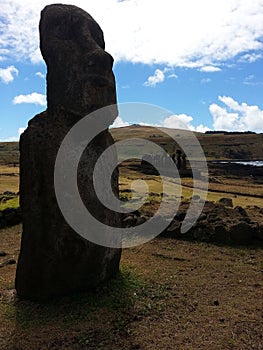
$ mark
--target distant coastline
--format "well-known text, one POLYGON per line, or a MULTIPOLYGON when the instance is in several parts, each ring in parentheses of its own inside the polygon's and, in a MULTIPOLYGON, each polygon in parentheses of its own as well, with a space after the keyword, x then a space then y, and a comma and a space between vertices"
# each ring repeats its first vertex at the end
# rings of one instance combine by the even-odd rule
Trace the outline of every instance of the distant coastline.
POLYGON ((213 161, 213 163, 230 164, 230 163, 232 164, 236 164, 245 165, 261 167, 262 166, 263 168, 263 160, 249 161, 234 161, 230 160, 232 161, 213 161))

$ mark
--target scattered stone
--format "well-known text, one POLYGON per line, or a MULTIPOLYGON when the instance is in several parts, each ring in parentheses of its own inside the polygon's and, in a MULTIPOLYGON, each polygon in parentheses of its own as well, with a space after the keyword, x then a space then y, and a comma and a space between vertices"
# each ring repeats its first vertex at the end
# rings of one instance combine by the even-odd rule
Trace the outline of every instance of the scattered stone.
POLYGON ((232 209, 233 205, 233 202, 231 198, 221 198, 218 202, 223 205, 227 207, 231 207, 232 209))
MULTIPOLYGON (((98 109, 116 103, 115 79, 112 71, 113 59, 105 50, 103 33, 99 26, 91 16, 80 8, 71 5, 54 4, 45 7, 41 13, 40 28, 40 48, 47 67, 47 110, 36 116, 29 122, 28 127, 20 137, 20 199, 23 223, 23 229, 20 254, 18 262, 15 285, 19 297, 35 300, 41 300, 82 291, 92 290, 118 273, 121 249, 117 249, 96 245, 79 236, 66 222, 57 204, 54 186, 54 167, 57 154, 62 141, 72 127, 85 116, 98 109)), ((120 216, 103 206, 97 198, 93 185, 93 170, 99 156, 115 142, 106 127, 105 130, 93 139, 83 153, 78 166, 78 188, 82 199, 91 214, 99 221, 105 223, 105 229, 96 234, 107 234, 109 226, 120 227, 120 216)), ((112 191, 118 196, 118 169, 112 174, 112 191)), ((117 116, 117 109, 105 116, 109 126, 117 116)), ((74 148, 71 153, 66 155, 69 160, 75 156, 74 148)), ((105 188, 105 195, 110 194, 111 189, 105 188)), ((101 121, 93 120, 94 127, 101 121)))
POLYGON ((199 195, 195 195, 191 197, 193 198, 191 199, 196 200, 200 200, 200 196, 199 195))
POLYGON ((177 220, 173 220, 172 222, 167 228, 163 234, 162 232, 162 236, 172 237, 176 237, 180 235, 180 229, 181 225, 179 221, 177 220))
POLYGON ((260 224, 258 227, 257 233, 256 231, 254 235, 254 236, 256 240, 261 241, 263 241, 263 224, 260 224))
POLYGON ((229 233, 225 225, 222 224, 220 225, 215 226, 214 231, 213 237, 213 241, 217 243, 229 243, 230 240, 229 233))
POLYGON ((2 193, 4 194, 2 195, 11 196, 16 196, 16 193, 11 191, 6 191, 2 193))
POLYGON ((165 237, 176 238, 180 238, 199 241, 220 243, 221 244, 231 244, 244 245, 263 242, 263 225, 256 221, 252 221, 250 215, 255 214, 255 210, 239 208, 230 208, 217 203, 207 201, 204 206, 202 213, 195 224, 191 228, 191 224, 189 221, 189 230, 183 234, 180 231, 181 223, 180 219, 184 218, 189 206, 185 203, 181 203, 179 210, 173 221, 161 235, 165 237))
POLYGON ((184 220, 186 216, 186 212, 182 212, 180 211, 175 215, 174 219, 181 221, 183 221, 184 220))
POLYGON ((5 262, 0 263, 0 268, 1 268, 7 265, 11 265, 16 264, 16 260, 12 258, 10 258, 4 261, 5 262))
POLYGON ((2 211, 3 215, 5 221, 7 226, 11 226, 19 224, 21 221, 21 212, 20 208, 8 208, 2 211))
POLYGON ((142 224, 147 221, 147 218, 145 216, 141 216, 137 218, 135 226, 136 225, 137 226, 142 224))
POLYGON ((3 228, 7 226, 11 226, 16 225, 20 223, 22 218, 21 217, 21 212, 20 208, 7 208, 2 211, 0 211, 0 228, 3 228))
POLYGON ((247 217, 248 215, 245 209, 240 206, 237 206, 233 209, 243 216, 247 217))
POLYGON ((230 227, 229 233, 231 242, 237 244, 249 244, 251 241, 252 234, 251 233, 251 227, 248 223, 244 222, 240 222, 230 227))
POLYGON ((202 221, 207 219, 207 215, 204 213, 203 213, 198 217, 198 221, 202 221))
POLYGON ((136 218, 132 215, 130 215, 126 216, 123 220, 123 226, 129 228, 127 227, 131 227, 134 226, 136 222, 136 218))

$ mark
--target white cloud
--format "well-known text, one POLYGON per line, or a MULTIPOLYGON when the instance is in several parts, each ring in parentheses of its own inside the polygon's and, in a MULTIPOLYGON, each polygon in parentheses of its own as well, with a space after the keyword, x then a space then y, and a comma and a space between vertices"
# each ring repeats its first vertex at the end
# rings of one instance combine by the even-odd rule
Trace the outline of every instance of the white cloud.
POLYGON ((113 124, 112 123, 111 128, 116 128, 128 126, 131 125, 127 122, 123 121, 123 120, 119 115, 115 120, 113 124))
POLYGON ((18 130, 18 135, 20 135, 24 132, 26 128, 24 127, 20 127, 18 130))
POLYGON ((0 68, 0 79, 3 83, 7 84, 13 81, 15 75, 17 76, 19 72, 17 68, 12 65, 6 68, 0 68))
POLYGON ((147 80, 144 84, 146 86, 151 86, 153 87, 160 83, 161 83, 165 80, 165 76, 163 71, 159 69, 156 69, 153 76, 149 76, 147 80))
MULTIPOLYGON (((182 1, 160 0, 132 0, 128 1, 108 0, 64 0, 63 3, 71 3, 81 7, 91 13, 101 26, 105 34, 106 48, 113 56, 116 61, 120 60, 150 64, 163 64, 174 66, 197 68, 216 65, 241 55, 250 55, 249 61, 257 58, 263 48, 263 43, 259 40, 263 35, 263 13, 262 0, 249 1, 245 0, 188 0, 182 1)), ((10 50, 5 56, 20 59, 28 59, 32 62, 39 62, 41 58, 38 48, 38 24, 41 9, 51 1, 48 0, 1 0, 1 16, 4 20, 0 41, 2 48, 10 50)))
POLYGON ((173 73, 174 74, 170 74, 168 77, 168 79, 175 78, 173 79, 178 79, 178 76, 177 75, 173 73))
POLYGON ((158 69, 156 69, 153 75, 148 77, 147 81, 144 82, 144 86, 153 87, 157 86, 156 85, 165 81, 166 75, 166 73, 170 73, 169 74, 167 77, 169 79, 174 78, 172 79, 177 79, 178 77, 175 73, 171 73, 173 70, 174 69, 170 67, 166 67, 162 70, 158 69))
POLYGON ((204 132, 209 131, 211 130, 209 127, 205 126, 202 124, 198 125, 195 129, 195 131, 202 133, 206 133, 204 132))
POLYGON ((4 139, 0 139, 0 142, 15 142, 19 141, 20 135, 24 132, 26 128, 22 127, 20 127, 17 132, 17 135, 16 136, 12 136, 4 139))
POLYGON ((250 131, 263 132, 263 111, 257 106, 251 106, 244 102, 240 104, 232 98, 227 96, 219 96, 218 99, 225 105, 222 107, 217 104, 211 104, 209 108, 211 115, 212 113, 214 123, 213 125, 215 130, 238 131, 250 131))
POLYGON ((26 95, 21 95, 23 94, 14 97, 13 102, 13 104, 19 104, 23 103, 36 104, 43 106, 47 105, 46 104, 46 97, 45 95, 34 92, 33 93, 26 95))
POLYGON ((253 86, 259 85, 263 85, 263 82, 259 81, 256 81, 256 77, 254 75, 250 75, 248 76, 244 79, 243 84, 253 86))
POLYGON ((44 74, 40 72, 36 72, 35 75, 43 79, 45 78, 45 75, 44 74))
MULTIPOLYGON (((151 126, 161 128, 168 128, 185 130, 189 130, 203 133, 207 131, 212 130, 211 129, 201 124, 196 127, 192 124, 193 120, 193 117, 185 114, 179 114, 177 115, 172 115, 161 120, 160 119, 158 123, 137 122, 135 123, 141 126, 151 126)), ((132 124, 127 122, 122 119, 123 118, 117 117, 114 123, 111 127, 117 127, 128 126, 132 124)))
POLYGON ((244 63, 252 63, 262 58, 262 54, 252 53, 250 54, 246 54, 242 56, 239 60, 239 62, 244 63))
POLYGON ((203 72, 212 72, 210 73, 214 72, 218 72, 222 70, 218 67, 214 66, 204 66, 200 68, 200 71, 203 72))
POLYGON ((192 125, 193 117, 185 114, 181 114, 177 115, 172 115, 166 118, 161 122, 161 126, 164 127, 177 129, 192 130, 190 131, 204 132, 210 130, 208 127, 202 125, 202 124, 196 127, 192 125))

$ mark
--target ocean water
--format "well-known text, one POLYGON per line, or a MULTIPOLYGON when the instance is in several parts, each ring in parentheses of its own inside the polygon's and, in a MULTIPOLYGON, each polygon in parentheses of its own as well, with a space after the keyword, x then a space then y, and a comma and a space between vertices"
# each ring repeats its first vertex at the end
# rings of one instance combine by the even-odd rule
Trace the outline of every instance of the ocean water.
POLYGON ((259 166, 263 166, 263 161, 221 161, 218 163, 228 163, 239 164, 246 165, 259 166))
POLYGON ((246 165, 261 166, 263 166, 263 161, 251 161, 245 162, 239 161, 237 162, 232 162, 234 163, 246 165))

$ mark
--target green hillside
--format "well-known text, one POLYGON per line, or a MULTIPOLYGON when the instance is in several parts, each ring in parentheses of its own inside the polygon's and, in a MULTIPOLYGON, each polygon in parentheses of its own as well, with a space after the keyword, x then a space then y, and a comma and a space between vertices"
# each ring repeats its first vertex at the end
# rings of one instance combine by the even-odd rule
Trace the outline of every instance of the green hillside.
MULTIPOLYGON (((230 159, 243 160, 263 160, 263 134, 245 133, 210 133, 212 134, 195 133, 195 134, 201 145, 208 160, 226 160, 230 159)), ((176 144, 174 140, 183 144, 191 145, 192 132, 184 130, 168 129, 165 128, 157 129, 153 127, 134 125, 132 126, 124 127, 115 129, 111 129, 111 133, 116 141, 137 137, 146 139, 155 142, 164 147, 170 154, 180 147, 176 144), (166 134, 167 131, 172 135, 173 139, 166 134)))
POLYGON ((18 142, 0 142, 0 165, 9 165, 18 164, 19 162, 19 146, 18 142))

